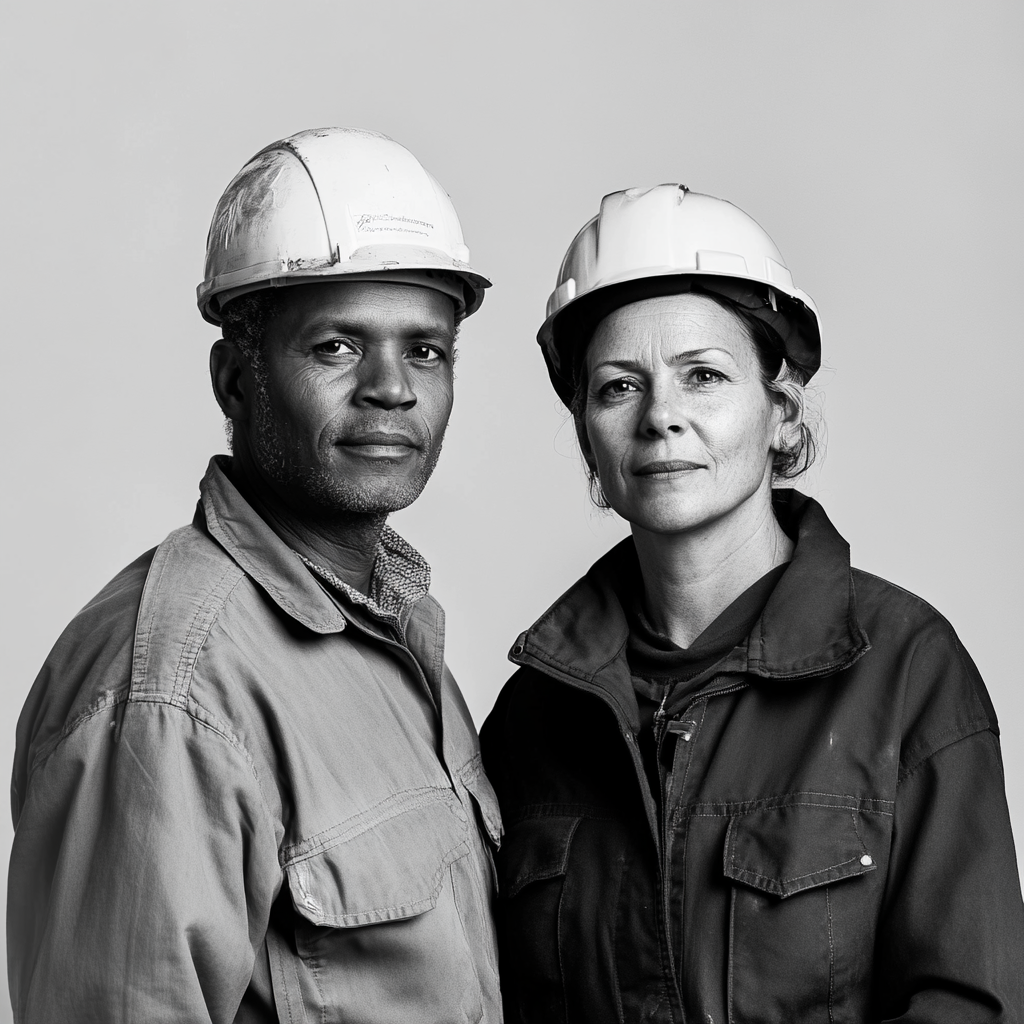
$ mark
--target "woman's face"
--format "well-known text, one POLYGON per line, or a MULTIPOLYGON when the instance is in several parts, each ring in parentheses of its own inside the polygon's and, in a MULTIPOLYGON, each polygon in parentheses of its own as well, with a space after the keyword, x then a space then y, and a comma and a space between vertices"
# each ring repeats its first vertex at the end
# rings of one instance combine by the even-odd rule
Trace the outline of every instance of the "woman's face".
POLYGON ((758 356, 745 325, 733 313, 706 296, 688 293, 643 300, 617 309, 600 322, 586 354, 587 384, 584 426, 604 494, 612 509, 635 526, 655 533, 676 533, 700 528, 734 517, 739 510, 757 512, 769 509, 773 454, 784 415, 784 406, 772 400, 762 381, 758 356))

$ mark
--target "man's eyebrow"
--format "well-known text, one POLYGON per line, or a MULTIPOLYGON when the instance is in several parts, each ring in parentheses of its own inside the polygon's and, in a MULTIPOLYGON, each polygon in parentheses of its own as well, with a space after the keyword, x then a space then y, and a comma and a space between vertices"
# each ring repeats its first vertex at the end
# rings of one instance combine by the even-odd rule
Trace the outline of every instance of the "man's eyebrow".
MULTIPOLYGON (((717 353, 725 356, 735 363, 735 357, 727 350, 712 346, 702 348, 687 350, 676 354, 667 361, 672 365, 694 361, 709 353, 717 353)), ((646 367, 645 363, 635 360, 605 360, 595 365, 594 370, 607 367, 630 370, 642 370, 646 367)))
MULTIPOLYGON (((378 326, 358 320, 351 319, 342 314, 325 313, 310 319, 305 326, 303 333, 314 333, 325 330, 330 330, 359 337, 378 332, 378 326)), ((442 320, 431 323, 425 323, 421 321, 391 325, 390 330, 406 339, 454 340, 458 331, 442 320)))

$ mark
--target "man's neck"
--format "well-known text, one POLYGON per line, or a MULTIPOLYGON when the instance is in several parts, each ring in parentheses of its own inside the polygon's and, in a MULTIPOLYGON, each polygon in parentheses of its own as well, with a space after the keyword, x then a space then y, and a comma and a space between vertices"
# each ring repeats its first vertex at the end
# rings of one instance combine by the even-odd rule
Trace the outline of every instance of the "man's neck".
POLYGON ((634 528, 633 534, 643 577, 645 605, 652 625, 679 646, 686 648, 740 595, 767 572, 791 559, 794 545, 782 530, 772 512, 769 501, 756 503, 746 514, 729 523, 718 523, 695 533, 656 534, 634 528))
POLYGON ((300 513, 280 500, 278 496, 258 478, 254 478, 238 460, 234 460, 231 473, 232 482, 251 506, 279 537, 293 549, 313 562, 331 571, 350 586, 364 594, 368 594, 377 547, 386 519, 384 514, 335 513, 328 517, 318 517, 300 513))

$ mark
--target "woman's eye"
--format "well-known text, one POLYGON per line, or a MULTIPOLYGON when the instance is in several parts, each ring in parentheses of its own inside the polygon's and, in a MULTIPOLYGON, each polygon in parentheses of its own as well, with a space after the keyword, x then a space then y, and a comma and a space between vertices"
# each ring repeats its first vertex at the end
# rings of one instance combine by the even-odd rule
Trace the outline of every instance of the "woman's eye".
POLYGON ((599 395, 612 397, 638 391, 639 389, 637 382, 629 378, 617 378, 607 382, 600 387, 598 393, 599 395))
POLYGON ((693 370, 690 376, 692 381, 697 384, 704 385, 716 383, 723 379, 723 375, 716 371, 705 367, 701 367, 693 370))

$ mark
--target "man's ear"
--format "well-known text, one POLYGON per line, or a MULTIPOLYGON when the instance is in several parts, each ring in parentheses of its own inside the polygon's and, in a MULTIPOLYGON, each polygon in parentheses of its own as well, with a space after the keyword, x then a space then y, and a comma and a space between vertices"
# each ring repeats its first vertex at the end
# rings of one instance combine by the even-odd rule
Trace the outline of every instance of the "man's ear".
POLYGON ((249 418, 253 391, 253 376, 249 361, 235 345, 223 339, 218 339, 210 350, 210 368, 211 380, 216 399, 224 415, 234 422, 243 422, 249 418))

